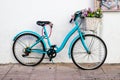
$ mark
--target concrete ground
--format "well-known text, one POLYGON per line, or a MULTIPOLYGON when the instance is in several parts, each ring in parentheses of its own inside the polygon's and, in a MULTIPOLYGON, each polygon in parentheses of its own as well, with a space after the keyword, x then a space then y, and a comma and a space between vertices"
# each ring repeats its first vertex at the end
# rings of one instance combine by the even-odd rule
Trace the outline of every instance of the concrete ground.
POLYGON ((0 80, 120 80, 120 65, 118 64, 112 65, 108 64, 104 64, 101 68, 94 70, 83 70, 79 69, 73 64, 64 63, 58 64, 49 64, 43 63, 45 64, 40 64, 34 67, 31 67, 23 66, 19 64, 12 64, 0 65, 0 80))

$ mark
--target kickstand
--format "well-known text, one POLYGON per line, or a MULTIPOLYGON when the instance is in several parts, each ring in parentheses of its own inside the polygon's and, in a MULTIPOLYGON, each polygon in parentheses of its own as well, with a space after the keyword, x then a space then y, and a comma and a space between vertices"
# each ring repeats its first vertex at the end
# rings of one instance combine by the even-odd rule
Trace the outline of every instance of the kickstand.
POLYGON ((51 61, 54 65, 54 61, 52 60, 51 61))

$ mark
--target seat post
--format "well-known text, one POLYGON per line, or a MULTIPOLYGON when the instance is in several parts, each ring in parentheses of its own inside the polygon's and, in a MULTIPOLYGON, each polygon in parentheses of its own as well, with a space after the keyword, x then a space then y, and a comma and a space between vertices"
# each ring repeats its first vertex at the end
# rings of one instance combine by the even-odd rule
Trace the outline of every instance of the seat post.
POLYGON ((46 26, 44 26, 43 29, 44 29, 44 33, 47 38, 46 37, 49 47, 51 47, 51 43, 49 38, 48 35, 46 28, 46 26))

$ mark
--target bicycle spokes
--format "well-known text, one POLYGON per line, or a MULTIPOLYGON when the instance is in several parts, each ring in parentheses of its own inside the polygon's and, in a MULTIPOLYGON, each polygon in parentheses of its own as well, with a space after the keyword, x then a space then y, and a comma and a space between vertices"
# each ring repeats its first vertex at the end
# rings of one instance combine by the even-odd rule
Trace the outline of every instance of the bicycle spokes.
POLYGON ((90 35, 85 35, 85 39, 86 47, 87 45, 90 51, 90 54, 88 54, 84 48, 83 48, 81 40, 79 39, 76 40, 72 48, 71 54, 72 53, 71 55, 72 59, 76 66, 77 66, 82 69, 89 69, 89 70, 98 68, 99 67, 103 64, 106 58, 107 52, 106 46, 102 40, 98 37, 94 35, 92 35, 88 34, 90 35))

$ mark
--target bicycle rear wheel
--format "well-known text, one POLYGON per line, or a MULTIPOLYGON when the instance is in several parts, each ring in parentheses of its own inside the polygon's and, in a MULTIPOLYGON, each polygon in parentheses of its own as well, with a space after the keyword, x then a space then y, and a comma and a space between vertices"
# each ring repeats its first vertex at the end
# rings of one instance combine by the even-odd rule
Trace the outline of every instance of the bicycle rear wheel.
POLYGON ((107 54, 107 48, 103 40, 97 36, 96 35, 88 34, 86 35, 85 36, 85 40, 84 40, 86 44, 90 51, 90 54, 88 54, 84 48, 80 39, 79 37, 74 43, 71 50, 71 55, 73 62, 77 67, 82 69, 85 70, 93 70, 99 68, 104 62, 106 58, 107 54))
MULTIPOLYGON (((38 39, 38 37, 32 34, 27 33, 22 35, 21 35, 14 41, 12 49, 13 50, 13 54, 16 60, 21 64, 27 66, 34 66, 40 63, 43 59, 45 55, 46 54, 41 54, 37 53, 33 52, 35 53, 31 52, 26 52, 27 47, 28 48, 35 43, 38 39)), ((40 42, 36 45, 32 48, 34 49, 38 49, 45 50, 45 48, 42 41, 40 42)))

